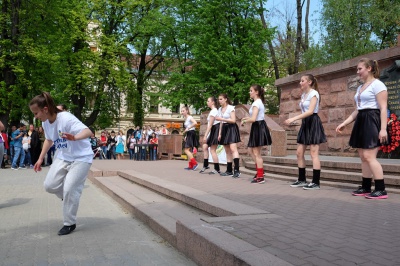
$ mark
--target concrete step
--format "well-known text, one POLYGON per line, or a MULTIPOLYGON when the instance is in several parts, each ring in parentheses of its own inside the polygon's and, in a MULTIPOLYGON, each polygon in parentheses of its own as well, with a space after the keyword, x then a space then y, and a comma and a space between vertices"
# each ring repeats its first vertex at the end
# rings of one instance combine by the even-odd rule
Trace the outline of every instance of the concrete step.
MULTIPOLYGON (((340 160, 334 157, 326 156, 320 156, 321 169, 326 169, 343 171, 350 172, 360 172, 361 168, 361 162, 359 158, 347 157, 341 157, 340 160)), ((297 158, 293 156, 279 157, 263 156, 263 161, 266 163, 281 165, 285 165, 297 167, 297 158)), ((400 176, 400 165, 394 161, 381 161, 385 176, 386 175, 391 175, 400 176)), ((306 156, 306 167, 308 168, 312 167, 312 160, 306 156)), ((245 157, 244 160, 251 160, 251 157, 245 157)))
MULTIPOLYGON (((321 176, 321 180, 336 182, 342 182, 355 184, 359 184, 362 177, 360 171, 356 172, 352 171, 340 170, 336 170, 341 168, 333 168, 334 170, 326 169, 322 167, 321 176)), ((290 176, 296 179, 298 175, 298 168, 297 166, 278 164, 264 163, 264 170, 269 173, 286 176, 290 176)), ((385 185, 389 187, 395 187, 400 188, 400 176, 389 175, 385 175, 385 185)), ((309 181, 312 177, 312 167, 308 167, 306 170, 306 175, 309 181)), ((250 161, 245 163, 246 167, 254 170, 254 162, 250 161)))
POLYGON ((139 172, 130 170, 122 171, 116 171, 118 176, 105 176, 109 174, 115 174, 115 171, 103 171, 92 168, 88 178, 103 190, 121 205, 125 209, 143 222, 172 245, 199 265, 277 265, 289 266, 290 264, 265 251, 250 244, 230 234, 219 227, 218 222, 228 219, 232 220, 255 219, 274 219, 283 217, 247 205, 231 201, 214 195, 139 172))

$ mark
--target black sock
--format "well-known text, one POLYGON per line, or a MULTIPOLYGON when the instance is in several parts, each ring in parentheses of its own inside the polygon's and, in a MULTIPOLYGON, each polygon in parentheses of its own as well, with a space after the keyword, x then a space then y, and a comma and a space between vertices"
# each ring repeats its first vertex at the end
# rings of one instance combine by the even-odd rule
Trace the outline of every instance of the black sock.
POLYGON ((220 170, 220 168, 219 163, 214 163, 214 169, 219 172, 220 170))
POLYGON ((386 190, 385 189, 384 179, 379 179, 381 180, 374 180, 375 184, 375 190, 380 191, 386 190))
POLYGON ((313 176, 312 183, 319 185, 320 185, 320 176, 321 170, 313 169, 313 176))
POLYGON ((208 159, 204 159, 203 166, 204 167, 208 167, 209 163, 208 164, 208 159))
POLYGON ((234 167, 235 171, 239 171, 239 158, 235 158, 233 159, 234 163, 234 167))
POLYGON ((363 177, 362 180, 362 188, 363 188, 368 191, 371 191, 372 182, 372 178, 367 178, 363 177))
POLYGON ((298 177, 298 181, 304 181, 305 183, 306 179, 306 168, 300 168, 299 166, 298 171, 299 175, 298 177))
POLYGON ((227 172, 232 172, 232 162, 227 162, 227 172))

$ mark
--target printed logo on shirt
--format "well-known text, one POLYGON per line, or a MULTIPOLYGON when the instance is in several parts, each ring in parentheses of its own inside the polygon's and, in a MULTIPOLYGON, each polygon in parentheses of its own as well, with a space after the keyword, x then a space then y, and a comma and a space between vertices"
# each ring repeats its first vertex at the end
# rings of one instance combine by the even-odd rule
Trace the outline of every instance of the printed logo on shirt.
POLYGON ((56 139, 58 140, 54 141, 55 148, 58 149, 63 149, 68 148, 67 140, 62 138, 60 139, 56 139))

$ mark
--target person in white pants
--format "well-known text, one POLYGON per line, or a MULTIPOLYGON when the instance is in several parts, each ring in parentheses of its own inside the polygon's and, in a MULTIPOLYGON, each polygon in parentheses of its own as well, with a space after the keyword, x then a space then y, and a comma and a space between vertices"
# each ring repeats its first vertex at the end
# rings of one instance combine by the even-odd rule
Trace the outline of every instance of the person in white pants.
POLYGON ((42 151, 37 162, 34 166, 34 171, 41 171, 41 166, 47 152, 54 143, 57 151, 52 165, 45 179, 44 186, 46 191, 55 195, 63 200, 63 206, 64 226, 59 230, 58 235, 66 235, 72 232, 76 227, 76 217, 79 205, 80 198, 88 172, 92 162, 93 154, 89 140, 92 133, 90 129, 69 112, 63 112, 58 109, 49 93, 45 92, 34 97, 29 104, 30 108, 36 119, 40 119, 45 133, 45 138, 42 151))

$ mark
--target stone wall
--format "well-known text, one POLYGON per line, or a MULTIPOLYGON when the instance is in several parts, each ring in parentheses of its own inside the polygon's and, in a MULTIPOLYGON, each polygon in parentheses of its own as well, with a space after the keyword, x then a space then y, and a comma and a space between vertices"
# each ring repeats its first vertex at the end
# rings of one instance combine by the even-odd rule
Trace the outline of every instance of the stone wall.
MULTIPOLYGON (((310 73, 317 77, 321 98, 319 115, 323 123, 328 142, 320 147, 321 153, 326 154, 348 156, 352 156, 356 154, 356 150, 349 147, 348 142, 353 124, 348 125, 342 135, 335 132, 336 127, 348 117, 355 109, 354 95, 359 84, 356 67, 360 59, 365 57, 377 60, 381 71, 386 68, 391 66, 395 61, 400 59, 400 45, 392 48, 368 54, 348 60, 300 73, 276 80, 275 85, 281 89, 281 96, 279 122, 281 126, 287 129, 292 129, 283 125, 283 122, 288 118, 295 116, 301 113, 299 106, 300 97, 302 92, 299 86, 299 82, 302 75, 310 73)), ((298 130, 298 124, 295 129, 298 130)))

